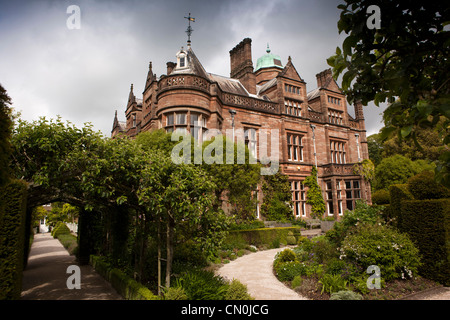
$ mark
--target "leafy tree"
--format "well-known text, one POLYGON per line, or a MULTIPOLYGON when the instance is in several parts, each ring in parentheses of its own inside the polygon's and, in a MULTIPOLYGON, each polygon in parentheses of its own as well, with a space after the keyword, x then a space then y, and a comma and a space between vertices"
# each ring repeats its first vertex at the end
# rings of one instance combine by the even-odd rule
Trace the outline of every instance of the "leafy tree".
POLYGON ((11 148, 10 144, 12 125, 10 105, 11 105, 11 99, 8 95, 6 90, 0 85, 0 169, 0 186, 4 185, 9 179, 9 174, 8 168, 9 156, 11 152, 11 148))
POLYGON ((375 177, 373 187, 375 190, 379 190, 383 189, 387 190, 390 185, 395 184, 401 184, 405 183, 411 177, 420 172, 424 170, 434 170, 434 165, 429 163, 425 160, 421 160, 413 161, 401 155, 396 155, 389 157, 382 160, 375 170, 375 177))
POLYGON ((364 159, 364 160, 360 162, 355 164, 353 167, 353 173, 362 176, 366 181, 370 182, 374 179, 375 175, 375 167, 373 163, 370 159, 364 159))
POLYGON ((375 166, 379 164, 382 160, 383 142, 380 137, 379 134, 373 134, 369 136, 368 135, 367 140, 369 159, 373 162, 375 166))
POLYGON ((307 199, 306 203, 311 205, 311 216, 314 218, 321 218, 324 213, 326 209, 326 204, 323 198, 322 194, 322 190, 317 181, 317 169, 314 165, 312 169, 311 175, 306 178, 302 183, 309 188, 307 192, 307 199))
POLYGON ((262 189, 264 195, 264 199, 261 208, 261 214, 267 218, 265 219, 272 220, 281 221, 289 219, 292 217, 292 195, 289 181, 287 176, 278 171, 275 175, 267 175, 263 176, 262 189))
POLYGON ((449 133, 450 123, 450 58, 450 48, 449 31, 443 28, 450 22, 450 11, 449 7, 433 1, 423 2, 397 1, 380 0, 376 2, 381 12, 381 29, 369 29, 366 23, 368 19, 367 8, 375 3, 370 0, 346 0, 346 4, 341 4, 337 7, 342 10, 338 24, 339 33, 344 32, 348 35, 343 42, 342 49, 338 47, 335 55, 326 60, 333 69, 333 75, 336 80, 342 74, 342 88, 350 103, 361 101, 364 106, 372 100, 377 106, 385 101, 391 104, 384 112, 385 127, 382 131, 382 137, 386 138, 394 131, 400 139, 412 139, 419 148, 417 129, 435 127, 443 116, 444 122, 439 132, 446 147, 445 151, 439 158, 436 169, 437 179, 446 185, 450 185, 450 137, 449 133))
MULTIPOLYGON (((141 204, 147 207, 149 211, 154 217, 158 224, 158 230, 162 233, 162 227, 165 226, 166 232, 166 277, 165 284, 167 288, 170 287, 170 279, 172 271, 173 251, 175 244, 175 230, 187 238, 197 233, 201 225, 209 225, 204 222, 205 218, 214 219, 215 216, 221 214, 208 214, 212 207, 214 199, 214 184, 206 173, 199 167, 189 164, 174 164, 169 157, 168 157, 161 152, 150 154, 150 165, 145 168, 142 172, 142 179, 140 187, 137 192, 141 204)), ((203 239, 204 242, 209 239, 203 239)))
MULTIPOLYGON (((222 163, 205 163, 204 158, 203 159, 202 167, 210 176, 215 185, 214 192, 216 196, 216 209, 220 208, 225 198, 232 207, 231 213, 236 215, 239 219, 246 220, 253 220, 256 206, 256 199, 253 195, 260 180, 260 164, 253 164, 249 162, 250 156, 248 148, 242 145, 237 144, 233 144, 233 154, 227 155, 227 144, 228 138, 221 135, 203 143, 202 148, 204 155, 215 157, 216 156, 213 146, 216 140, 222 143, 223 155, 217 155, 220 159, 222 163), (227 158, 233 160, 232 163, 227 164, 227 158), (238 163, 238 159, 244 159, 244 163, 238 163)), ((215 144, 216 148, 220 148, 220 144, 215 144)))

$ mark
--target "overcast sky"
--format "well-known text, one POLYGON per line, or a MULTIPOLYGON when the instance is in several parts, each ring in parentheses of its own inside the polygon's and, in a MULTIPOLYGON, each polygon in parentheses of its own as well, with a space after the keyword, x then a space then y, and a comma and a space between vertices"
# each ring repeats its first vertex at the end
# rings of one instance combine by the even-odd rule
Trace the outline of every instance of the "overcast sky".
MULTIPOLYGON (((258 57, 264 55, 268 42, 273 53, 280 55, 284 67, 289 55, 300 76, 306 81, 308 92, 318 87, 315 75, 329 67, 325 60, 334 53, 337 46, 341 46, 345 34, 338 35, 337 27, 340 11, 337 7, 339 0, 214 0, 92 1, 63 0, 55 1, 0 1, 0 81, 12 99, 15 110, 20 111, 22 119, 33 120, 43 116, 54 119, 58 115, 80 127, 86 122, 90 122, 106 136, 110 136, 115 110, 118 110, 119 120, 125 120, 124 114, 131 83, 134 83, 134 94, 141 99, 150 60, 157 76, 166 73, 166 61, 176 61, 175 53, 186 44, 187 19, 182 18, 190 12, 196 19, 193 24, 192 47, 207 72, 228 76, 230 72, 229 51, 245 37, 252 38, 252 50, 254 67, 258 57), (69 5, 78 5, 81 12, 80 29, 68 29, 66 22, 72 16, 66 12, 69 5)), ((371 104, 364 109, 367 135, 378 132, 382 125, 380 114, 383 110, 371 104)), ((353 116, 353 106, 348 110, 353 116)))

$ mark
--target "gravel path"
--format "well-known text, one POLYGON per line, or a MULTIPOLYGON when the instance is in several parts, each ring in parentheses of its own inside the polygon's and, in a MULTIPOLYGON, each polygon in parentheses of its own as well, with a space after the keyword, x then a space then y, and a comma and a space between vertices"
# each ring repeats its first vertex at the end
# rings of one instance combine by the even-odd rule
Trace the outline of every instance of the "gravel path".
POLYGON ((21 299, 26 300, 121 300, 122 298, 112 287, 109 283, 96 273, 90 265, 80 266, 81 282, 81 289, 68 289, 66 283, 67 280, 73 273, 66 273, 68 265, 76 265, 75 257, 70 255, 57 239, 53 239, 49 232, 43 234, 36 234, 31 248, 27 266, 23 273, 22 292, 21 299))
POLYGON ((249 294, 257 300, 308 300, 293 290, 288 288, 275 277, 271 269, 275 254, 285 248, 277 248, 279 249, 274 249, 262 251, 245 255, 223 266, 217 270, 217 274, 230 280, 234 278, 247 286, 249 294))

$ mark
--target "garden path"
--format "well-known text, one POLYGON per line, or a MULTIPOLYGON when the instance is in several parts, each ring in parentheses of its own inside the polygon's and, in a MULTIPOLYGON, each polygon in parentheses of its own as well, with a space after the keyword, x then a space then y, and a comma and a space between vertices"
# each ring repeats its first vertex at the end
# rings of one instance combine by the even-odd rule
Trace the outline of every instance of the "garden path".
POLYGON ((277 252, 286 248, 277 248, 249 254, 236 259, 218 269, 216 273, 221 276, 229 280, 236 279, 247 286, 250 295, 257 300, 308 300, 295 291, 287 287, 276 278, 272 271, 272 266, 274 258, 277 252))
POLYGON ((66 273, 68 265, 76 265, 75 257, 70 255, 58 240, 53 238, 49 233, 40 233, 34 235, 34 240, 30 252, 27 266, 24 271, 23 275, 21 299, 26 300, 121 300, 122 298, 112 287, 112 286, 93 270, 92 266, 88 265, 80 266, 80 278, 81 289, 68 289, 66 283, 67 280, 73 273, 66 273))

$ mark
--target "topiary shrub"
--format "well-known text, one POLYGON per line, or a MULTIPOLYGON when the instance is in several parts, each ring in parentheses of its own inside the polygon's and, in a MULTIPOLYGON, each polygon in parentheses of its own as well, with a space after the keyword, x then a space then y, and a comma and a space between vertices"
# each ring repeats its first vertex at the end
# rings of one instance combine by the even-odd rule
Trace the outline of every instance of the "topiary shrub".
POLYGON ((60 235, 65 234, 69 234, 71 233, 70 230, 65 223, 60 223, 53 231, 53 237, 56 238, 60 235))
POLYGON ((344 291, 340 291, 332 293, 330 297, 330 300, 363 300, 363 299, 362 295, 359 294, 352 291, 346 290, 342 290, 344 291))
POLYGON ((446 198, 450 197, 450 190, 444 186, 436 182, 434 178, 434 172, 430 171, 424 171, 408 179, 407 185, 409 191, 414 197, 417 200, 437 199, 446 198))

